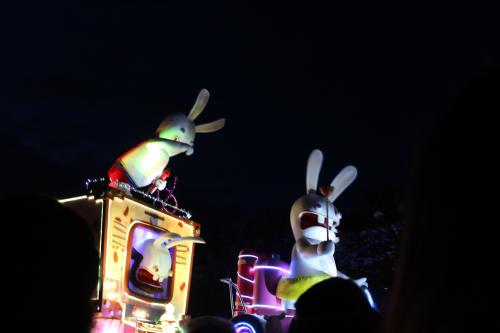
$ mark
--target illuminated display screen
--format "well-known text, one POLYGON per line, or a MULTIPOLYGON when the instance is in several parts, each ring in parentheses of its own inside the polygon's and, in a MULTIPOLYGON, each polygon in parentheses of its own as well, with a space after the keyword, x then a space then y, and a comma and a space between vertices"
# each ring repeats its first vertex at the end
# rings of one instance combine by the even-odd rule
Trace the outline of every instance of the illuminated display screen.
POLYGON ((127 252, 129 255, 127 269, 128 271, 126 284, 129 291, 137 297, 150 301, 159 302, 169 302, 172 296, 171 292, 175 268, 175 247, 159 253, 153 244, 163 231, 151 226, 141 224, 137 224, 130 230, 129 248, 127 252), (170 264, 172 272, 169 277, 164 271, 170 264), (167 256, 174 258, 169 264, 167 256))

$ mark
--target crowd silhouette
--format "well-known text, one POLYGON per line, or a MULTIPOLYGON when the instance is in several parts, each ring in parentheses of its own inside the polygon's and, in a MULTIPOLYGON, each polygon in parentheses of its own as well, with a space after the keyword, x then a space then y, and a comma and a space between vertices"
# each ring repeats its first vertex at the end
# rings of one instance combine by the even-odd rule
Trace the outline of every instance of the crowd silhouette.
POLYGON ((37 195, 19 195, 12 194, 0 196, 0 209, 2 220, 2 240, 0 244, 3 264, 2 285, 7 308, 6 325, 19 332, 32 332, 39 331, 87 333, 91 327, 94 308, 91 301, 92 294, 96 288, 98 272, 98 254, 90 228, 82 218, 70 209, 63 206, 53 199, 37 195))
POLYGON ((495 245, 496 196, 495 192, 498 170, 495 162, 498 143, 498 131, 495 118, 500 106, 500 78, 497 72, 471 82, 459 97, 454 100, 449 109, 421 147, 415 165, 407 211, 407 215, 390 305, 387 312, 384 327, 386 333, 407 332, 453 332, 465 330, 491 329, 499 326, 494 309, 499 295, 492 278, 498 251, 495 245))

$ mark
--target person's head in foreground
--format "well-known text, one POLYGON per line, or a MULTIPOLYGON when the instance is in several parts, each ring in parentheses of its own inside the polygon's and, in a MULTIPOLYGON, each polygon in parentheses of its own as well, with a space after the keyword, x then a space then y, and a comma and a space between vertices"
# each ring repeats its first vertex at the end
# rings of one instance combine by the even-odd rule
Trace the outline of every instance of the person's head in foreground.
POLYGON ((421 149, 415 168, 404 227, 404 233, 391 300, 384 325, 385 333, 441 332, 476 331, 481 328, 488 330, 499 325, 494 311, 499 298, 495 272, 498 261, 497 231, 498 217, 497 186, 499 169, 496 161, 498 153, 498 127, 497 115, 500 110, 500 77, 496 74, 471 83, 453 103, 421 149))
POLYGON ((96 287, 98 270, 98 256, 90 228, 84 220, 74 212, 50 198, 36 195, 0 195, 0 212, 2 220, 1 241, 2 282, 3 298, 6 302, 4 310, 10 325, 14 325, 19 332, 34 332, 38 331, 86 333, 90 330, 93 310, 91 306, 90 298, 96 287))
POLYGON ((295 316, 291 323, 289 332, 294 333, 311 332, 318 331, 346 333, 351 332, 377 332, 379 323, 379 316, 377 312, 372 309, 368 301, 359 287, 352 281, 340 278, 332 278, 323 281, 313 286, 300 296, 295 305, 296 311, 295 316))

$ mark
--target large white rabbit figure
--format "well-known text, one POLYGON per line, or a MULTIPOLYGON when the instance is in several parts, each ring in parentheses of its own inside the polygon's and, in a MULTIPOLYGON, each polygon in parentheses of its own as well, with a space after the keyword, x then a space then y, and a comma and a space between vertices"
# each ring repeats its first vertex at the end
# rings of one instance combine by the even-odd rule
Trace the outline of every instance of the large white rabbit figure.
MULTIPOLYGON (((310 154, 307 165, 306 180, 306 194, 295 201, 291 209, 290 218, 293 234, 296 242, 293 248, 291 257, 290 274, 286 279, 282 279, 278 285, 277 296, 281 298, 285 308, 293 308, 293 304, 302 293, 313 285, 325 279, 332 277, 338 277, 349 278, 344 274, 338 271, 334 259, 335 245, 339 240, 336 234, 341 219, 341 215, 333 204, 339 195, 353 182, 357 175, 357 169, 353 166, 347 166, 334 178, 329 187, 322 187, 318 193, 318 181, 323 159, 322 151, 316 149, 310 154)), ((355 280, 358 285, 366 285, 366 278, 355 280)))
POLYGON ((196 237, 182 237, 175 233, 168 232, 161 234, 157 239, 149 239, 143 242, 140 246, 142 254, 142 259, 139 265, 136 275, 137 280, 151 289, 161 292, 163 288, 161 284, 165 278, 171 276, 172 259, 170 255, 169 249, 180 244, 189 243, 200 243, 205 244, 205 242, 202 238, 196 237))
POLYGON ((204 109, 209 99, 209 93, 205 88, 200 92, 194 105, 188 115, 181 113, 175 113, 168 116, 163 120, 156 131, 157 137, 153 139, 146 140, 119 157, 108 173, 110 179, 123 182, 128 183, 137 188, 144 187, 152 184, 162 191, 165 187, 166 183, 162 174, 169 161, 170 157, 183 153, 190 156, 193 152, 193 146, 196 133, 209 133, 214 132, 220 129, 224 126, 225 122, 224 118, 208 123, 200 125, 195 125, 194 121, 201 113, 204 109))

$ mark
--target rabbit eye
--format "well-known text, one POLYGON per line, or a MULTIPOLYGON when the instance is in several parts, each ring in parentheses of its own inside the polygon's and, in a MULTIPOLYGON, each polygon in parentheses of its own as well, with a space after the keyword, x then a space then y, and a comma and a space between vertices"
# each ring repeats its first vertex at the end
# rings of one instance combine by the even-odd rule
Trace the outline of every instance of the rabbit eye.
POLYGON ((183 128, 180 128, 181 132, 185 133, 184 132, 186 131, 185 128, 181 127, 183 128))
POLYGON ((321 208, 321 204, 316 204, 315 207, 316 208, 318 209, 321 208))

